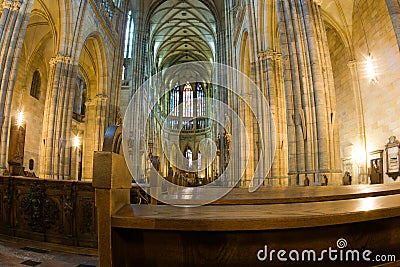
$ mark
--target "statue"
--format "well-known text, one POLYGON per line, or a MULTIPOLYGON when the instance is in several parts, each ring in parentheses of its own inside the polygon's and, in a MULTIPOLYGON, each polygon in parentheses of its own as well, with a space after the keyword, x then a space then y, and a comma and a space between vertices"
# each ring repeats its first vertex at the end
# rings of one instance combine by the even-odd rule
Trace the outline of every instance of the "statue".
POLYGON ((156 171, 159 171, 160 169, 160 162, 158 156, 152 156, 151 158, 151 162, 156 171))
POLYGON ((122 116, 121 114, 120 109, 121 108, 117 107, 117 113, 115 123, 117 125, 122 125, 122 116))
POLYGON ((230 131, 231 127, 231 123, 229 118, 226 112, 225 115, 225 131, 228 133, 232 132, 230 131))
POLYGON ((169 182, 174 182, 172 181, 174 176, 174 172, 171 166, 170 168, 169 166, 168 171, 167 178, 169 182))
POLYGON ((328 184, 328 177, 324 174, 322 178, 321 185, 322 186, 327 186, 328 184))
POLYGON ((351 185, 352 183, 352 175, 351 177, 350 172, 346 171, 344 176, 343 177, 343 185, 351 185))
POLYGON ((309 186, 310 185, 310 181, 307 175, 306 174, 304 181, 304 186, 309 186))

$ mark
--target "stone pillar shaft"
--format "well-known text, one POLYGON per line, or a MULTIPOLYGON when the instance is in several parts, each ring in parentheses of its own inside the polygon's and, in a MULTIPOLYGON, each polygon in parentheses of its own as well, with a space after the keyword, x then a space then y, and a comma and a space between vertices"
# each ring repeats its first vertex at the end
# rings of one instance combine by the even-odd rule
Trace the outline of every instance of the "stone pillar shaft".
POLYGON ((335 109, 336 109, 332 69, 329 54, 325 29, 321 13, 320 1, 304 0, 305 1, 295 0, 289 1, 277 0, 277 8, 284 62, 285 89, 287 105, 289 164, 289 173, 297 184, 302 184, 306 174, 312 183, 319 184, 322 174, 329 176, 331 182, 338 183, 340 170, 338 129, 335 109))
POLYGON ((396 36, 398 45, 400 51, 400 2, 397 0, 386 0, 387 7, 392 21, 393 26, 396 36))
POLYGON ((74 91, 73 85, 76 77, 77 70, 77 66, 71 65, 69 56, 57 55, 50 60, 50 66, 46 105, 45 109, 43 133, 43 144, 41 156, 41 162, 40 173, 44 178, 55 179, 69 179, 70 173, 70 167, 69 152, 71 144, 70 140, 70 136, 72 121, 72 115, 74 91))
POLYGON ((7 168, 7 154, 8 136, 11 112, 11 106, 17 70, 23 42, 30 14, 32 8, 33 0, 19 1, 11 1, 7 0, 3 2, 3 12, 1 13, 0 24, 0 108, 0 123, 1 127, 0 148, 0 168, 4 170, 7 168))

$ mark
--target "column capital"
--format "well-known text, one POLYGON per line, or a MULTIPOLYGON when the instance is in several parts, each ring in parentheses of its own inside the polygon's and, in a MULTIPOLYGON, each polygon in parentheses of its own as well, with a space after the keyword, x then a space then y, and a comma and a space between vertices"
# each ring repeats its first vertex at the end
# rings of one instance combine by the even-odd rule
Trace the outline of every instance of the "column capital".
POLYGON ((99 94, 95 96, 95 99, 100 100, 107 100, 108 98, 108 96, 104 94, 99 94))
POLYGON ((13 5, 13 1, 8 0, 4 0, 2 4, 2 8, 5 9, 11 9, 13 5))
POLYGON ((281 61, 282 59, 282 53, 275 53, 275 55, 274 59, 277 61, 281 61))
POLYGON ((353 69, 357 67, 358 65, 358 64, 357 60, 353 59, 354 60, 350 60, 347 64, 347 66, 351 69, 353 69))
POLYGON ((323 5, 322 4, 322 1, 324 0, 313 0, 313 2, 319 6, 323 5))
POLYGON ((261 60, 269 59, 273 59, 276 52, 270 49, 262 51, 261 50, 258 54, 258 58, 261 60))
POLYGON ((57 65, 56 64, 61 62, 68 63, 70 62, 71 58, 67 56, 59 54, 58 54, 54 56, 50 59, 50 62, 49 62, 51 66, 57 65))
POLYGON ((16 0, 18 1, 14 1, 12 4, 12 10, 19 10, 21 8, 22 4, 22 0, 16 0))

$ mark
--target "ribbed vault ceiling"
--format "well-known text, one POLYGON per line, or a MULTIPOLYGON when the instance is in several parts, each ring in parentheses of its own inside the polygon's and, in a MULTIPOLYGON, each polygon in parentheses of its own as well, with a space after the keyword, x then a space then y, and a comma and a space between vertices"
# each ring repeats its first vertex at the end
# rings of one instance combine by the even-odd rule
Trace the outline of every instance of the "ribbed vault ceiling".
POLYGON ((210 10, 200 0, 168 0, 159 6, 153 13, 150 20, 150 38, 153 51, 153 58, 156 66, 160 70, 170 66, 186 62, 197 61, 214 61, 215 51, 216 21, 210 10))

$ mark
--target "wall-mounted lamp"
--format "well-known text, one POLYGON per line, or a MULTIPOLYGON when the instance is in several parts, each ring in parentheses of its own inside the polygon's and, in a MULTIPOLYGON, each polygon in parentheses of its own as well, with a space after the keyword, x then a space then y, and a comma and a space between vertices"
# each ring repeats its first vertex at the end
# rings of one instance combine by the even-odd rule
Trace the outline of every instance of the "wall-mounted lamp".
POLYGON ((18 112, 16 118, 16 125, 19 127, 23 126, 24 122, 24 113, 22 110, 18 112))
POLYGON ((366 57, 366 69, 368 77, 372 83, 377 81, 375 69, 372 56, 370 55, 366 57))
POLYGON ((352 154, 353 162, 359 166, 365 162, 366 158, 366 153, 362 147, 358 146, 357 146, 353 148, 352 154))
POLYGON ((77 136, 76 135, 73 139, 73 147, 77 148, 80 147, 81 142, 80 144, 80 138, 77 136))
POLYGON ((371 56, 370 49, 368 42, 364 24, 361 12, 360 11, 358 0, 356 0, 356 6, 358 15, 360 19, 362 29, 367 48, 368 56, 366 57, 365 70, 370 81, 373 82, 377 82, 376 72, 375 69, 373 57, 371 56))

